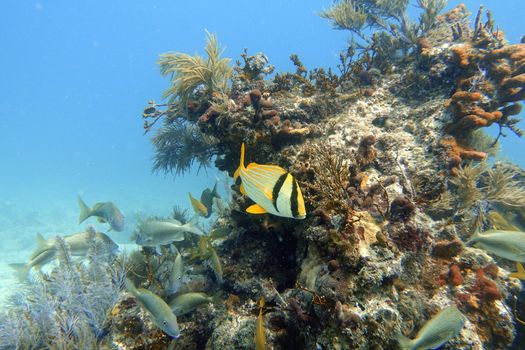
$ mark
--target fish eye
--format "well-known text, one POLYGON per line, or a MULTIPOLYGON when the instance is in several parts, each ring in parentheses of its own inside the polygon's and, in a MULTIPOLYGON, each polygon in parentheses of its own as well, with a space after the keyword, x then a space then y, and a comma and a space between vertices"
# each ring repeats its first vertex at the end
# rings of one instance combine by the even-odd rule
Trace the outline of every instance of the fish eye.
POLYGON ((167 321, 165 319, 163 322, 164 327, 165 326, 167 325, 167 321))

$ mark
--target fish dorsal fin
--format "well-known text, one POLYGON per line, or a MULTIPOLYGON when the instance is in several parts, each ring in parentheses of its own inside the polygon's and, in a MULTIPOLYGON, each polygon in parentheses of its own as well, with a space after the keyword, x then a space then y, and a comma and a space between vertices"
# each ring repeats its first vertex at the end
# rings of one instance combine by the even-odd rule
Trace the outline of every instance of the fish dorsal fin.
POLYGON ((253 162, 246 167, 249 170, 261 170, 266 172, 276 174, 274 175, 279 176, 286 172, 286 170, 281 167, 276 165, 260 164, 253 162))
POLYGON ((217 185, 217 181, 216 181, 212 190, 212 192, 211 192, 213 197, 220 198, 220 195, 218 194, 217 185))
POLYGON ((252 214, 264 214, 268 212, 258 204, 254 204, 252 205, 246 209, 246 212, 252 214))
POLYGON ((235 172, 234 175, 234 180, 235 182, 240 175, 240 171, 244 168, 244 163, 245 147, 243 142, 241 146, 240 159, 239 166, 235 172))
MULTIPOLYGON (((165 221, 170 223, 178 225, 182 225, 183 224, 179 221, 175 219, 171 218, 167 219, 165 221)), ((192 219, 193 221, 193 218, 192 219)))
POLYGON ((39 250, 43 249, 47 249, 48 248, 48 244, 46 239, 39 233, 37 233, 36 237, 37 249, 39 250))

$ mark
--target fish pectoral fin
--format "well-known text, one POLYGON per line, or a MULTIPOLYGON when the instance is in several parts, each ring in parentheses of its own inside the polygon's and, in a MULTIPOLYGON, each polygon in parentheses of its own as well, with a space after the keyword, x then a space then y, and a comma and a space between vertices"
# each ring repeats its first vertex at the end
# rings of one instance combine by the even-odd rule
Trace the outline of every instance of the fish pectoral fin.
POLYGON ((97 217, 97 221, 101 223, 106 223, 106 220, 105 219, 101 217, 97 217))
MULTIPOLYGON (((455 331, 451 330, 449 331, 445 331, 438 334, 438 338, 442 340, 449 340, 453 338, 455 334, 455 331)), ((440 346, 442 344, 441 342, 440 346)))
POLYGON ((264 214, 268 212, 262 207, 258 204, 254 204, 252 205, 246 209, 246 212, 252 214, 264 214))
POLYGON ((240 185, 240 190, 241 194, 246 195, 247 195, 247 194, 243 186, 243 184, 240 185))

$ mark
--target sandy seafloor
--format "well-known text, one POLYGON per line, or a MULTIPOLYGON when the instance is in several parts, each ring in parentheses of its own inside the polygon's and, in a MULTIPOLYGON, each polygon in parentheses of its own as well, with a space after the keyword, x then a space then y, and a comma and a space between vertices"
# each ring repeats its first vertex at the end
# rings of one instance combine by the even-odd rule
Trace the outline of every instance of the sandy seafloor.
POLYGON ((109 189, 97 188, 95 180, 83 189, 64 188, 59 190, 55 184, 47 183, 47 190, 32 188, 22 192, 16 189, 9 190, 9 186, 0 195, 0 282, 0 309, 7 309, 9 296, 21 287, 15 272, 8 264, 26 262, 36 246, 35 235, 39 233, 48 238, 58 235, 67 235, 85 230, 88 224, 94 225, 99 231, 107 233, 119 245, 121 250, 129 251, 137 247, 129 240, 138 217, 151 215, 162 216, 170 216, 175 203, 189 210, 188 190, 198 197, 205 187, 212 187, 216 179, 224 179, 223 175, 218 175, 211 169, 206 172, 193 172, 183 177, 155 175, 131 185, 129 180, 109 189), (97 201, 114 201, 125 216, 126 226, 122 232, 107 231, 108 225, 100 223, 94 218, 88 218, 83 224, 78 224, 79 209, 77 202, 78 194, 91 206, 97 201))

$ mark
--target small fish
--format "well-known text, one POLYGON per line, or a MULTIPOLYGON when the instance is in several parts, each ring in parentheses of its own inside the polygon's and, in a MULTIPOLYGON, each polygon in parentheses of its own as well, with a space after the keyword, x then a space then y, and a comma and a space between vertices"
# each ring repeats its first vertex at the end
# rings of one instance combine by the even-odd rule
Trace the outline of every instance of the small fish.
POLYGON ((459 311, 454 304, 443 309, 439 312, 430 320, 423 327, 412 340, 400 334, 397 338, 402 349, 419 350, 436 349, 458 335, 463 327, 466 320, 465 316, 459 311))
POLYGON ((482 233, 477 233, 465 244, 475 246, 485 250, 490 253, 509 260, 517 262, 525 262, 525 232, 517 231, 490 230, 482 233))
POLYGON ((209 296, 205 293, 195 292, 191 292, 189 293, 181 294, 171 301, 169 305, 176 316, 184 315, 192 312, 198 308, 213 301, 213 298, 209 296))
MULTIPOLYGON (((36 250, 31 254, 28 262, 24 264, 17 263, 9 265, 17 271, 20 281, 25 281, 31 268, 39 269, 44 265, 54 260, 57 256, 56 237, 51 238, 47 240, 38 233, 36 238, 37 246, 36 250)), ((81 232, 62 237, 69 247, 71 256, 86 256, 89 248, 88 239, 90 232, 81 232)), ((101 242, 107 253, 111 254, 117 251, 118 245, 108 236, 101 232, 95 232, 95 240, 101 242)))
POLYGON ((146 289, 140 288, 136 288, 132 281, 127 278, 125 280, 125 286, 128 291, 135 296, 141 306, 150 316, 155 325, 164 332, 174 338, 178 338, 180 335, 180 331, 176 317, 167 303, 154 293, 146 289))
POLYGON ((525 269, 521 263, 517 262, 516 261, 517 272, 516 272, 509 274, 509 277, 516 278, 523 280, 525 280, 525 269))
POLYGON ((169 292, 174 293, 181 287, 182 283, 182 279, 184 272, 182 257, 178 250, 173 246, 173 251, 176 255, 173 265, 172 271, 170 277, 170 282, 169 289, 168 287, 169 292))
POLYGON ((205 235, 202 231, 191 222, 184 224, 174 219, 162 220, 150 219, 138 224, 135 231, 136 243, 141 246, 154 247, 162 245, 166 245, 177 241, 181 241, 185 239, 184 232, 190 232, 199 235, 205 235))
POLYGON ((266 341, 265 338, 264 320, 263 315, 263 308, 265 303, 264 298, 265 297, 261 297, 259 300, 259 314, 256 323, 255 333, 254 337, 256 348, 256 350, 264 350, 266 341))
POLYGON ((213 207, 214 199, 219 199, 221 198, 217 190, 217 181, 212 189, 206 188, 201 194, 200 201, 207 209, 208 213, 207 217, 211 216, 213 207))
POLYGON ((88 218, 92 216, 97 217, 98 221, 104 223, 108 223, 112 229, 121 232, 124 228, 124 217, 118 208, 111 202, 104 202, 96 203, 93 208, 89 208, 83 200, 78 196, 78 201, 80 209, 79 224, 86 220, 88 218))
POLYGON ((189 196, 190 202, 195 213, 200 216, 204 217, 208 217, 209 215, 208 214, 212 215, 211 214, 211 210, 209 213, 208 209, 202 202, 197 199, 193 197, 193 196, 190 191, 188 194, 189 196))
POLYGON ((208 260, 209 264, 213 271, 217 282, 220 284, 223 282, 223 273, 222 266, 220 260, 220 259, 215 249, 210 245, 208 248, 209 256, 208 260))
POLYGON ((230 234, 232 230, 230 228, 226 227, 222 226, 224 227, 219 227, 215 228, 210 231, 208 236, 209 236, 211 240, 213 240, 223 238, 230 234))
MULTIPOLYGON (((191 208, 192 206, 194 212, 199 216, 206 217, 204 218, 209 218, 211 215, 212 210, 211 205, 209 207, 202 202, 202 194, 201 196, 201 200, 199 200, 192 195, 191 192, 188 192, 188 197, 190 198, 191 208)), ((210 191, 207 188, 206 190, 210 191)))
POLYGON ((243 142, 241 149, 240 164, 234 175, 234 180, 241 177, 241 185, 240 190, 242 194, 246 195, 256 203, 247 208, 246 212, 253 214, 260 214, 269 213, 278 216, 299 219, 304 219, 306 214, 303 196, 297 182, 292 175, 279 166, 271 165, 262 165, 255 163, 251 163, 245 168, 244 163, 245 147, 243 142))

